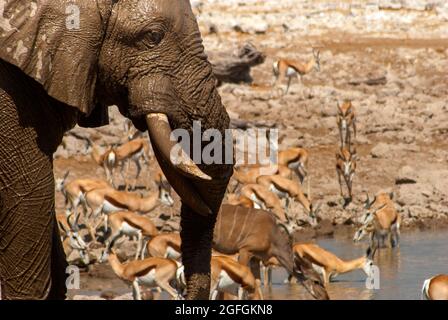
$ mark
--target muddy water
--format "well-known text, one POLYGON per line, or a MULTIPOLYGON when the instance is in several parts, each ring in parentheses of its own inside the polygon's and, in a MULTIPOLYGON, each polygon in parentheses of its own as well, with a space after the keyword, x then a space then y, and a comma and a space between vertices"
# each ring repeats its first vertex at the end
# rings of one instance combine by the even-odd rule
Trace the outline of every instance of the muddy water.
MULTIPOLYGON (((367 290, 365 282, 366 276, 361 270, 338 276, 329 286, 329 292, 331 299, 350 300, 366 299, 375 300, 389 300, 393 299, 408 300, 421 298, 421 288, 424 280, 433 275, 441 273, 448 273, 448 231, 440 231, 436 232, 415 232, 402 234, 400 248, 378 250, 374 261, 380 271, 380 289, 367 290)), ((264 289, 265 299, 309 299, 310 297, 300 285, 294 284, 282 284, 287 274, 282 270, 278 269, 273 271, 273 288, 264 289)), ((353 259, 365 253, 366 243, 355 245, 348 239, 325 239, 317 241, 320 246, 333 252, 343 259, 353 259)))

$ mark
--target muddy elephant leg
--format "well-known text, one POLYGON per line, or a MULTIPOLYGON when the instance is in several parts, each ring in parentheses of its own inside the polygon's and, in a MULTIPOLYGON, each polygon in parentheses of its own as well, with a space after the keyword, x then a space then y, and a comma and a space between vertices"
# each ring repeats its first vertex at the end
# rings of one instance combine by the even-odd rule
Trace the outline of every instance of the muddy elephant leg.
MULTIPOLYGON (((21 149, 20 145, 16 151, 8 150, 0 150, 0 171, 2 172, 0 180, 1 199, 0 224, 0 275, 3 299, 65 299, 65 272, 66 268, 65 255, 60 241, 54 213, 54 185, 51 159, 35 150, 28 150, 33 155, 33 162, 29 158, 31 154, 24 156, 22 152, 16 152, 21 149), (15 166, 17 171, 7 171, 15 166), (14 161, 9 161, 5 158, 12 158, 14 161), (13 158, 9 152, 13 152, 13 158)), ((27 150, 25 146, 23 150, 27 150)))
POLYGON ((28 185, 22 185, 23 181, 16 185, 11 190, 2 183, 2 190, 1 194, 2 200, 0 216, 0 279, 2 287, 2 299, 65 299, 65 271, 67 266, 54 215, 54 186, 52 182, 52 171, 49 171, 50 176, 44 176, 34 184, 28 185), (39 193, 33 197, 32 193, 39 193))
POLYGON ((42 88, 11 66, 0 61, 0 232, 0 279, 3 299, 65 299, 66 262, 56 223, 54 208, 54 184, 52 156, 57 147, 62 142, 63 133, 76 122, 77 114, 71 108, 60 105, 46 95, 42 88))

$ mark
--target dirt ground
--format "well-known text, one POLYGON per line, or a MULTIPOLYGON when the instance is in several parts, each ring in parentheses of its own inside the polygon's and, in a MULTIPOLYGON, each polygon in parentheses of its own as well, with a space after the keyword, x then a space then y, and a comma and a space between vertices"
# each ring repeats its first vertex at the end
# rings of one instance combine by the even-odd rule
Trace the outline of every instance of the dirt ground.
MULTIPOLYGON (((372 196, 380 191, 393 191, 396 208, 403 217, 403 228, 439 228, 448 226, 448 33, 448 11, 445 4, 436 1, 434 6, 424 6, 425 1, 378 1, 379 5, 364 5, 365 1, 211 1, 193 1, 197 11, 206 49, 213 62, 213 52, 240 46, 249 41, 266 54, 266 62, 252 69, 253 84, 224 84, 220 89, 223 101, 232 118, 265 124, 279 130, 281 149, 300 145, 310 151, 309 167, 311 195, 313 202, 322 204, 320 217, 324 221, 316 230, 306 229, 296 239, 328 235, 352 237, 367 192, 372 196), (359 159, 354 184, 354 200, 346 209, 342 207, 335 167, 335 156, 339 140, 336 122, 337 103, 347 99, 352 100, 357 118, 357 137, 355 143, 359 159), (279 88, 273 88, 272 63, 279 57, 307 61, 312 57, 312 46, 321 52, 321 70, 304 76, 302 82, 294 80, 287 95, 282 95, 279 88), (362 81, 385 76, 387 83, 378 85, 349 84, 354 81, 362 81)), ((67 134, 65 145, 58 150, 55 161, 55 174, 58 178, 70 169, 69 179, 84 177, 104 177, 104 172, 91 158, 82 141, 67 134)), ((104 147, 109 144, 123 142, 126 138, 123 128, 124 119, 112 107, 110 126, 98 129, 73 129, 89 138, 94 144, 104 147)), ((177 230, 179 202, 177 197, 174 208, 159 207, 151 215, 165 231, 177 230)), ((100 286, 104 291, 116 286, 107 266, 95 266, 88 276, 91 291, 97 285, 90 279, 104 277, 112 286, 100 286)), ((152 185, 150 180, 156 166, 154 162, 150 169, 143 172, 139 185, 152 185)), ((64 206, 61 195, 57 193, 57 210, 62 211, 64 206)), ((302 211, 299 205, 294 204, 291 210, 302 211)))

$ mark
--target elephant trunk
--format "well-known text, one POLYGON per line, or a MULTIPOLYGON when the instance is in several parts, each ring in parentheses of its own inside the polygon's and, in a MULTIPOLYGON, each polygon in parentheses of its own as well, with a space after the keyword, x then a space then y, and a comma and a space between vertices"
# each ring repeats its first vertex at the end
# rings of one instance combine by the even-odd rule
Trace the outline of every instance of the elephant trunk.
MULTIPOLYGON (((193 162, 175 141, 171 141, 172 129, 183 129, 187 131, 190 144, 189 149, 184 145, 185 151, 203 150, 205 143, 194 138, 195 130, 193 121, 201 121, 201 139, 204 130, 214 129, 224 134, 229 125, 230 121, 214 84, 214 79, 209 73, 205 72, 208 76, 189 91, 176 80, 162 75, 151 76, 147 78, 134 79, 132 84, 128 86, 129 92, 130 114, 131 118, 145 119, 156 158, 167 179, 182 200, 181 217, 182 258, 185 268, 185 275, 187 282, 187 299, 208 299, 210 287, 210 271, 211 245, 216 218, 229 180, 232 173, 232 165, 215 162, 207 164, 193 162), (198 148, 194 143, 201 144, 198 148)), ((224 156, 224 144, 222 144, 222 152, 224 156)), ((185 139, 182 135, 182 146, 185 139)))

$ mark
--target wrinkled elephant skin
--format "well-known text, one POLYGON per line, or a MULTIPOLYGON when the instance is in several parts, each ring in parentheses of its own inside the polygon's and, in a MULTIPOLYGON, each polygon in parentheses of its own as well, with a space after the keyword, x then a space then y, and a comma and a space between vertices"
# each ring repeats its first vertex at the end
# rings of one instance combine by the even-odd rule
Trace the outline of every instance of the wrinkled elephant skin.
MULTIPOLYGON (((116 104, 122 114, 132 120, 137 129, 147 130, 147 117, 155 114, 164 115, 170 129, 185 129, 191 133, 193 121, 201 121, 202 130, 216 129, 223 134, 229 125, 229 119, 216 88, 211 66, 205 54, 196 20, 188 0, 51 0, 0 0, 0 143, 2 147, 0 151, 0 278, 2 299, 65 299, 65 259, 54 220, 54 185, 52 157, 65 132, 78 123, 83 126, 97 126, 107 124, 107 106, 116 104)), ((197 169, 184 172, 170 162, 163 150, 155 149, 156 156, 165 174, 182 199, 182 246, 189 299, 208 299, 211 249, 211 241, 216 217, 232 171, 232 165, 213 164, 209 165, 198 164, 197 169), (190 172, 200 172, 210 180, 192 178, 190 172), (195 203, 202 204, 202 208, 195 207, 195 203)), ((154 145, 161 145, 165 138, 150 129, 150 135, 154 145)))

